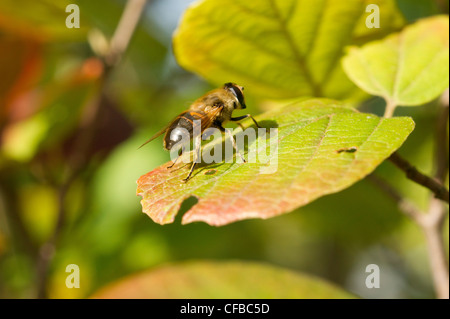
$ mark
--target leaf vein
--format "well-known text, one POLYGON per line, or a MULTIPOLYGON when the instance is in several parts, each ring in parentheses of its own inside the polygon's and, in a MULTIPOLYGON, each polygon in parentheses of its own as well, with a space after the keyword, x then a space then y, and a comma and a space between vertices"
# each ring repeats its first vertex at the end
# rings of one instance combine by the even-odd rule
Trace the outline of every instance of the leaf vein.
POLYGON ((301 166, 299 171, 294 175, 291 181, 289 186, 285 188, 284 194, 282 195, 278 201, 278 205, 281 205, 283 201, 285 201, 287 195, 292 186, 293 185, 300 174, 305 171, 305 170, 310 164, 319 150, 327 133, 329 128, 332 121, 331 120, 334 115, 335 114, 331 114, 328 118, 328 122, 326 128, 325 128, 313 154, 309 157, 308 161, 302 166, 301 166))

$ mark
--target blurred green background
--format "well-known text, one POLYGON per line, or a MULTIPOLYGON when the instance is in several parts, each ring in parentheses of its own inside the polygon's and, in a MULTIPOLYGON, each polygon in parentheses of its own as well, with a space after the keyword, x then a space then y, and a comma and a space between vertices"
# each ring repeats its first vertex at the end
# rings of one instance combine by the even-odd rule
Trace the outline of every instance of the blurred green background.
MULTIPOLYGON (((102 49, 103 39, 111 37, 121 16, 125 1, 103 0, 52 1, 48 0, 1 0, 0 5, 0 132, 0 298, 35 298, 42 287, 44 291, 39 295, 53 298, 86 298, 103 286, 131 274, 158 266, 188 260, 236 260, 259 261, 323 278, 364 298, 432 298, 434 294, 424 241, 420 230, 399 212, 395 204, 366 179, 342 192, 324 197, 291 213, 267 220, 249 220, 218 228, 199 223, 180 226, 180 213, 174 224, 160 226, 141 213, 140 198, 135 195, 137 178, 170 159, 158 140, 137 151, 138 146, 161 128, 199 96, 213 87, 202 79, 179 68, 172 53, 171 36, 184 9, 190 4, 189 0, 150 0, 123 59, 108 77, 93 134, 83 125, 89 118, 88 108, 98 95, 103 66, 95 56, 102 49), (367 289, 365 285, 367 264, 378 264, 382 270, 381 289, 367 289), (66 6, 72 2, 80 5, 81 29, 65 28, 66 6), (82 284, 79 289, 68 289, 65 284, 67 264, 79 264, 82 284), (65 219, 54 248, 47 250, 44 244, 53 238, 61 206, 65 211, 65 219), (74 162, 79 164, 80 171, 65 189, 64 184, 74 162), (42 276, 42 254, 50 256, 47 278, 42 276), (83 145, 84 134, 93 138, 90 144, 83 145)), ((400 151, 425 173, 432 170, 433 139, 437 102, 428 105, 416 108, 398 109, 396 115, 412 115, 417 127, 400 151)), ((403 173, 384 162, 375 172, 387 178, 425 210, 429 195, 425 190, 404 178, 403 173)), ((407 22, 448 10, 447 1, 396 1, 407 22)), ((383 115, 383 100, 373 97, 361 106, 362 111, 383 115)), ((261 113, 263 103, 246 90, 249 113, 261 113)), ((448 219, 443 233, 448 235, 448 219)))

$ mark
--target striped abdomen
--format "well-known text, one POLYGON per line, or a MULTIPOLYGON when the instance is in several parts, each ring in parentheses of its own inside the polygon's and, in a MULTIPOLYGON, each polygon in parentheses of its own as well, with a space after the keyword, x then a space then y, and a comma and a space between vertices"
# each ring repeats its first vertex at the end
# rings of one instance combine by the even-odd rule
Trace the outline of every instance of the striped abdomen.
MULTIPOLYGON (((188 111, 179 115, 170 125, 165 135, 164 140, 164 149, 170 150, 173 146, 175 144, 182 140, 184 134, 186 135, 185 140, 191 140, 193 135, 194 121, 200 119, 202 128, 207 120, 204 112, 200 111, 188 111)), ((203 130, 201 128, 201 133, 203 130)))

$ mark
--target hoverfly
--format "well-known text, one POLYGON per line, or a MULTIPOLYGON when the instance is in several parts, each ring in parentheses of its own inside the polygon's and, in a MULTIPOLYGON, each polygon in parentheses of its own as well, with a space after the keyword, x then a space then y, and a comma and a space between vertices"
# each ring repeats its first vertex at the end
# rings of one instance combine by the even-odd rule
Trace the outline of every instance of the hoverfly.
MULTIPOLYGON (((218 129, 229 137, 236 152, 245 163, 245 160, 237 148, 236 143, 232 135, 231 131, 223 127, 223 124, 228 121, 240 121, 247 118, 251 118, 254 123, 258 128, 260 127, 253 117, 249 114, 237 117, 232 117, 232 112, 236 109, 245 109, 246 107, 243 92, 244 88, 233 83, 225 83, 223 87, 218 89, 212 90, 196 100, 187 111, 181 113, 168 125, 140 146, 141 147, 165 133, 163 145, 166 150, 171 150, 172 147, 182 139, 183 133, 186 129, 190 135, 191 140, 194 136, 194 120, 200 121, 201 125, 200 132, 202 133, 196 138, 194 159, 187 177, 182 181, 186 182, 191 176, 196 165, 196 160, 199 154, 203 132, 208 128, 213 127, 218 129)), ((173 167, 184 150, 184 146, 177 158, 168 168, 173 167)))

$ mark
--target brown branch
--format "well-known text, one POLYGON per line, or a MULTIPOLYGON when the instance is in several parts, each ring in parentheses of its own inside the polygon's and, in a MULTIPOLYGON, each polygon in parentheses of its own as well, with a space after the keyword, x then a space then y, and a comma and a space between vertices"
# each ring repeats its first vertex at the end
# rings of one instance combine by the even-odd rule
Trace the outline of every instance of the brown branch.
POLYGON ((405 172, 407 177, 413 181, 431 190, 435 195, 435 197, 449 203, 449 192, 442 183, 437 180, 430 177, 420 172, 412 165, 408 161, 403 158, 395 151, 389 158, 392 163, 405 172))
POLYGON ((78 176, 85 163, 85 155, 88 151, 92 142, 101 103, 105 95, 105 84, 111 70, 115 67, 122 57, 126 50, 146 4, 147 0, 129 0, 126 4, 120 20, 111 40, 109 51, 104 58, 105 66, 105 71, 99 83, 98 96, 87 105, 81 122, 82 132, 75 143, 77 151, 73 157, 69 159, 68 171, 65 180, 59 188, 58 195, 58 211, 57 224, 51 237, 46 243, 41 246, 38 257, 36 270, 38 279, 37 286, 37 294, 38 298, 45 298, 48 278, 48 271, 53 258, 56 246, 65 224, 66 208, 66 195, 73 182, 78 176))
POLYGON ((440 108, 438 116, 436 125, 435 146, 435 153, 436 163, 435 178, 442 183, 444 183, 448 173, 449 167, 449 156, 448 141, 447 126, 449 118, 449 89, 447 89, 441 97, 440 102, 440 108))

